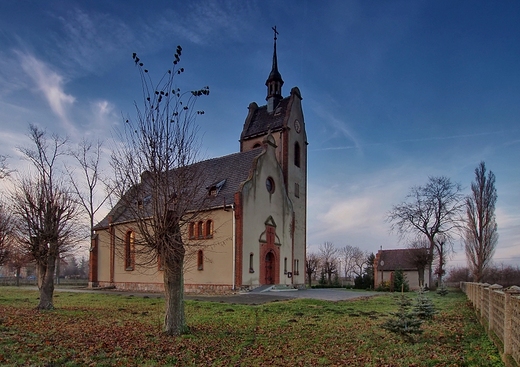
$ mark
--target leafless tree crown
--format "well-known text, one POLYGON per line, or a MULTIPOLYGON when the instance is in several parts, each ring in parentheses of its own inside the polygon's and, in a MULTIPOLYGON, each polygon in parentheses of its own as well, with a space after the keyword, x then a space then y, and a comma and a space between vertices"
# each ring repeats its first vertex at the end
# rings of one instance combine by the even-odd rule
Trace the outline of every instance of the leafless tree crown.
POLYGON ((475 170, 475 180, 471 185, 471 194, 467 196, 465 201, 466 207, 466 215, 463 233, 466 257, 470 269, 473 275, 474 281, 480 282, 483 278, 486 270, 490 265, 498 242, 498 236, 496 219, 495 214, 495 207, 497 199, 497 191, 495 185, 495 175, 491 170, 486 174, 486 167, 484 162, 481 162, 475 170))

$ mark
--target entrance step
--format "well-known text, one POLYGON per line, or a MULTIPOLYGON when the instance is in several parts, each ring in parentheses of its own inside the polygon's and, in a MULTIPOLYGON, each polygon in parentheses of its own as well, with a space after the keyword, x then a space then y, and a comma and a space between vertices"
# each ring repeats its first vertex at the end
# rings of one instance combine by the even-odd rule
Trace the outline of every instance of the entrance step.
POLYGON ((299 290, 295 288, 291 285, 281 284, 271 287, 273 288, 269 290, 272 292, 283 292, 292 291, 296 291, 299 290))
POLYGON ((275 286, 273 285, 264 285, 257 287, 250 291, 249 293, 261 293, 269 291, 275 286))

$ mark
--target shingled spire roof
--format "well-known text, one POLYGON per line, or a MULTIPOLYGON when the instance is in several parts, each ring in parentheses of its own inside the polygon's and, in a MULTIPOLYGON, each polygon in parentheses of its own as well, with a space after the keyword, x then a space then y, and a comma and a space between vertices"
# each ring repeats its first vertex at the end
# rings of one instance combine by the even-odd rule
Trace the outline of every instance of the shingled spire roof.
POLYGON ((278 31, 277 33, 276 27, 273 27, 274 35, 274 50, 273 55, 272 68, 267 80, 265 84, 267 87, 267 95, 266 99, 268 102, 268 112, 273 113, 274 109, 278 103, 282 98, 281 89, 284 82, 278 69, 277 62, 277 54, 276 45, 277 37, 278 31))

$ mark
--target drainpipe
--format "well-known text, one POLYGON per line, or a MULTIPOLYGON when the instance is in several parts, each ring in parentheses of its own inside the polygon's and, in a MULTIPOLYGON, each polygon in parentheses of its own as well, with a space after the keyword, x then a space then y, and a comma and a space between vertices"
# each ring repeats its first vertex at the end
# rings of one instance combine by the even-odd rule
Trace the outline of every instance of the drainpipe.
POLYGON ((232 290, 235 291, 236 286, 235 282, 236 268, 236 239, 235 230, 236 226, 235 213, 235 205, 233 204, 231 205, 232 209, 232 261, 232 290))

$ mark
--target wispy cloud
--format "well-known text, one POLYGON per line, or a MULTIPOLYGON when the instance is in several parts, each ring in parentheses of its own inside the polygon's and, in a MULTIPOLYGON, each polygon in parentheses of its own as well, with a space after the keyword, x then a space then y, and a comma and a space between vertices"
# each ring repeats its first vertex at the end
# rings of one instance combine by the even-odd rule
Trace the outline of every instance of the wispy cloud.
MULTIPOLYGON (((453 135, 439 136, 433 136, 409 139, 395 140, 387 140, 383 142, 365 143, 361 143, 353 145, 349 145, 314 149, 313 150, 317 151, 338 150, 342 150, 380 146, 384 146, 395 145, 418 142, 443 141, 444 140, 469 139, 493 135, 507 134, 514 133, 518 131, 518 129, 514 129, 507 131, 492 131, 476 133, 466 134, 453 135)), ((510 145, 520 142, 517 140, 515 141, 507 142, 506 145, 510 145)))
POLYGON ((217 41, 226 40, 241 40, 247 32, 252 26, 251 22, 259 11, 254 3, 241 1, 205 1, 203 2, 195 2, 187 5, 188 11, 182 10, 182 12, 172 11, 167 11, 156 23, 164 31, 168 30, 185 38, 196 44, 206 44, 217 41), (175 19, 174 23, 170 19, 175 19))
POLYGON ((118 116, 115 112, 115 108, 113 104, 106 100, 97 100, 99 101, 92 102, 90 106, 90 111, 91 119, 88 127, 85 127, 86 135, 90 136, 91 135, 96 138, 100 135, 105 136, 109 136, 113 127, 117 124, 118 120, 118 116))
POLYGON ((72 126, 69 121, 67 115, 67 110, 75 101, 75 97, 66 93, 64 90, 65 81, 63 76, 54 71, 47 65, 30 54, 18 52, 17 53, 20 59, 22 69, 31 78, 39 92, 42 92, 51 109, 60 119, 63 124, 70 130, 72 126))
POLYGON ((133 30, 126 23, 114 16, 93 11, 86 12, 78 8, 74 8, 58 18, 62 25, 63 31, 59 33, 60 39, 55 40, 60 52, 57 56, 61 62, 68 64, 68 69, 72 75, 84 70, 96 74, 124 55, 129 55, 129 43, 135 38, 133 30))
MULTIPOLYGON (((331 112, 335 109, 323 104, 317 104, 311 107, 317 115, 322 116, 324 122, 331 131, 327 135, 327 140, 341 139, 345 139, 354 145, 347 145, 336 148, 326 148, 326 150, 331 149, 360 149, 363 145, 359 138, 348 122, 345 117, 341 118, 331 112)), ((348 114, 343 113, 342 116, 348 116, 348 114)))
MULTIPOLYGON (((340 247, 348 244, 359 247, 365 250, 376 251, 381 245, 394 247, 398 245, 398 236, 390 233, 390 225, 385 221, 387 213, 391 208, 393 204, 403 199, 408 189, 410 181, 414 180, 414 175, 403 175, 404 172, 408 172, 408 167, 403 167, 367 174, 363 177, 357 177, 356 182, 345 182, 341 185, 331 187, 321 183, 311 182, 309 189, 308 221, 309 231, 308 243, 315 245, 324 241, 331 241, 340 247), (409 180, 396 180, 396 176, 409 177, 409 180)), ((320 182, 327 182, 328 177, 324 177, 320 182)))

